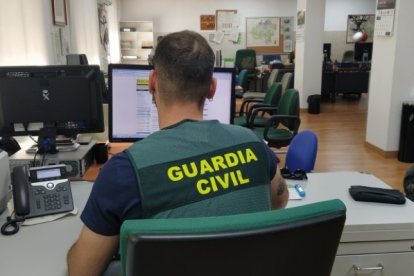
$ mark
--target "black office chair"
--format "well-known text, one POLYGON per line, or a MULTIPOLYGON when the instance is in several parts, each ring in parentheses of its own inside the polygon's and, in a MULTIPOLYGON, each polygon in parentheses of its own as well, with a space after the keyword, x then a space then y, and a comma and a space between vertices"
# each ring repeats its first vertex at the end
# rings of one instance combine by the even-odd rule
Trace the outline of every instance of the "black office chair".
POLYGON ((121 229, 120 244, 120 251, 122 271, 123 275, 176 275, 185 276, 189 275, 208 276, 233 275, 244 276, 258 275, 262 276, 271 275, 311 275, 326 276, 330 275, 344 225, 346 213, 346 208, 342 201, 337 199, 285 209, 254 213, 213 217, 170 219, 151 219, 133 220, 124 222, 121 229))
POLYGON ((86 54, 68 54, 67 53, 66 58, 67 65, 88 65, 88 60, 86 54))

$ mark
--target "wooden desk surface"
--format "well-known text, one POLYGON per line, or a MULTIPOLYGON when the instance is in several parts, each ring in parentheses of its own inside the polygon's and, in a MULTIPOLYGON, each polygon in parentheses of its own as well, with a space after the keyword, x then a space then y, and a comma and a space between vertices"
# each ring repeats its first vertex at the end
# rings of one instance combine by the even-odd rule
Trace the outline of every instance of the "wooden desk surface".
MULTIPOLYGON (((83 180, 88 181, 95 181, 96 178, 103 164, 99 164, 95 163, 91 165, 82 178, 83 180)), ((109 144, 108 155, 108 159, 110 159, 113 155, 122 151, 129 147, 133 143, 111 143, 109 144)))

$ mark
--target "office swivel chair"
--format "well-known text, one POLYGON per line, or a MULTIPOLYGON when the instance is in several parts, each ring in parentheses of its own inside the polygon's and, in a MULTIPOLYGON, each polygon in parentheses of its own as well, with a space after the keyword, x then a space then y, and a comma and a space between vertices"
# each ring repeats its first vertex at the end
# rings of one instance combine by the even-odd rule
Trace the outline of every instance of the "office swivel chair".
MULTIPOLYGON (((254 127, 253 130, 257 135, 267 141, 268 145, 271 147, 279 148, 288 146, 297 133, 301 122, 299 115, 299 92, 295 89, 288 89, 281 97, 279 104, 274 114, 268 118, 264 127, 254 127)), ((254 126, 256 117, 258 113, 271 108, 263 108, 258 107, 253 111, 250 117, 249 126, 254 126)))
POLYGON ((342 62, 351 62, 351 63, 355 61, 354 58, 354 51, 346 51, 343 53, 342 62))
POLYGON ((248 71, 248 82, 255 81, 256 79, 256 73, 255 69, 257 65, 256 57, 256 53, 255 50, 251 49, 240 49, 236 51, 235 62, 236 73, 238 73, 243 69, 247 69, 248 71))
POLYGON ((254 110, 258 108, 262 108, 263 112, 260 116, 257 114, 254 121, 254 126, 261 126, 263 127, 267 121, 266 114, 272 115, 276 112, 281 96, 281 91, 282 85, 278 82, 274 82, 269 88, 266 94, 264 99, 256 100, 258 99, 250 98, 243 99, 239 112, 239 116, 234 118, 234 124, 249 127, 254 127, 249 124, 251 115, 253 114, 254 110), (264 110, 265 107, 270 109, 264 110))
POLYGON ((313 171, 315 165, 317 153, 318 145, 318 139, 315 133, 309 130, 305 130, 298 133, 292 140, 287 151, 285 161, 285 168, 292 172, 297 170, 301 170, 307 173, 313 171))
MULTIPOLYGON (((284 94, 284 92, 288 89, 292 87, 293 74, 289 72, 285 73, 284 73, 280 81, 281 85, 282 83, 282 88, 281 93, 284 94)), ((249 98, 262 99, 265 97, 266 93, 258 92, 248 92, 243 95, 243 98, 249 98)), ((269 77, 270 81, 267 82, 269 86, 269 82, 274 81, 273 82, 277 80, 279 74, 279 70, 277 69, 272 69, 271 75, 269 77), (273 71, 275 75, 273 77, 272 75, 273 71)))
POLYGON ((247 91, 247 85, 248 71, 247 69, 243 69, 239 72, 238 77, 239 85, 243 88, 243 92, 236 92, 235 94, 236 98, 242 98, 244 93, 247 91))
POLYGON ((190 275, 207 276, 236 275, 240 276, 255 275, 267 276, 274 275, 311 275, 326 276, 330 275, 344 225, 346 213, 346 208, 342 201, 335 199, 292 208, 245 214, 210 217, 167 219, 145 219, 125 221, 122 225, 120 239, 120 251, 122 271, 123 275, 176 275, 185 276, 190 275))
POLYGON ((68 54, 67 53, 66 58, 67 65, 88 65, 88 60, 86 54, 68 54))
MULTIPOLYGON (((277 79, 279 74, 279 70, 277 69, 272 69, 267 80, 266 85, 266 89, 269 89, 274 82, 276 82, 277 79)), ((243 94, 243 98, 254 98, 263 99, 265 96, 266 92, 250 91, 243 94)))

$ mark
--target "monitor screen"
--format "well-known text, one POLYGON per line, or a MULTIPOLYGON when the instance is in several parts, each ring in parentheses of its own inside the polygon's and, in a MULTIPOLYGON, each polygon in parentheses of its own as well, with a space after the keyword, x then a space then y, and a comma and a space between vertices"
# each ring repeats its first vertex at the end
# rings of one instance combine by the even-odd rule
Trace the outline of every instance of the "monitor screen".
POLYGON ((53 129, 55 133, 71 137, 79 133, 89 133, 100 132, 104 131, 102 99, 102 75, 98 66, 26 66, 0 67, 0 137, 27 135, 40 135, 44 129, 53 129))
MULTIPOLYGON (((159 129, 158 122, 158 117, 156 107, 152 100, 152 96, 148 90, 149 72, 153 67, 146 65, 109 64, 109 88, 110 92, 109 115, 109 140, 112 142, 131 142, 145 138, 150 134, 159 129)), ((215 68, 213 75, 217 80, 217 87, 215 95, 212 101, 205 101, 203 116, 205 120, 209 120, 216 119, 223 123, 229 124, 233 123, 235 103, 234 93, 235 81, 235 74, 233 68, 215 68)))
POLYGON ((330 60, 331 56, 331 43, 325 43, 323 44, 323 48, 324 60, 326 61, 330 60))
POLYGON ((365 43, 355 43, 354 50, 354 60, 362 62, 371 61, 372 55, 372 51, 373 43, 367 42, 363 42, 365 43))

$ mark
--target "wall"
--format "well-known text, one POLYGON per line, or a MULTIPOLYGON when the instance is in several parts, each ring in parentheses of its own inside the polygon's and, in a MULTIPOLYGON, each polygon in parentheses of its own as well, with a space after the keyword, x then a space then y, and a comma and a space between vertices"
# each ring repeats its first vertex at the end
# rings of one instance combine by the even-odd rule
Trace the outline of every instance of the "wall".
POLYGON ((213 50, 222 50, 222 57, 234 57, 237 49, 245 48, 245 17, 271 17, 294 16, 296 12, 296 1, 288 0, 262 0, 258 1, 244 0, 211 0, 207 2, 203 0, 158 0, 154 1, 134 0, 120 0, 121 21, 154 21, 154 33, 155 37, 171 32, 187 29, 193 30, 199 32, 208 39, 209 35, 215 33, 210 31, 200 31, 200 15, 205 14, 215 14, 215 10, 236 9, 240 20, 241 41, 237 45, 225 38, 222 44, 211 43, 213 50))
MULTIPOLYGON (((30 1, 20 0, 10 1, 4 0, 0 0, 0 65, 37 65, 54 64, 59 63, 59 54, 55 46, 56 38, 59 38, 59 28, 53 25, 51 1, 47 0, 34 0, 30 1)), ((60 31, 62 35, 67 34, 67 29, 63 28, 60 31)))
POLYGON ((331 59, 340 61, 344 52, 348 50, 354 50, 354 44, 350 43, 346 43, 347 15, 351 14, 375 14, 376 0, 326 0, 325 26, 324 43, 332 43, 331 59))
MULTIPOLYGON (((199 16, 202 14, 214 14, 216 9, 236 9, 240 18, 241 42, 237 44, 224 40, 222 45, 210 44, 214 50, 221 49, 224 57, 234 57, 235 51, 241 48, 245 48, 245 17, 288 16, 296 16, 296 11, 297 1, 289 0, 258 0, 254 1, 248 0, 210 0, 207 5, 205 0, 158 0, 154 1, 134 0, 120 0, 121 17, 121 21, 128 21, 141 20, 154 22, 154 35, 159 36, 167 33, 184 29, 191 29, 199 32, 207 38, 211 32, 200 31, 199 22, 199 16)), ((353 44, 345 44, 347 15, 350 14, 363 14, 368 13, 373 14, 375 10, 376 0, 326 0, 325 31, 324 41, 332 43, 332 57, 340 59, 343 52, 349 49, 353 49, 353 44)))

